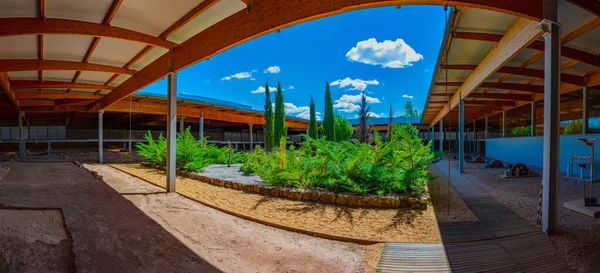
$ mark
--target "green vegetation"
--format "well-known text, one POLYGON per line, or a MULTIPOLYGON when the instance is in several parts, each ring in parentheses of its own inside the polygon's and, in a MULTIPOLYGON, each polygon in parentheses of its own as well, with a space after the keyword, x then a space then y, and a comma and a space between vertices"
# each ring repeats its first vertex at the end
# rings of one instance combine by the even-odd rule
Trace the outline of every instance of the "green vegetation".
POLYGON ((408 118, 417 117, 421 117, 421 115, 417 110, 413 108, 411 101, 407 101, 405 105, 405 112, 404 117, 410 117, 408 118))
POLYGON ((278 85, 275 102, 274 125, 274 131, 273 138, 274 146, 277 146, 275 142, 280 140, 282 137, 287 139, 287 129, 285 123, 285 117, 284 98, 280 83, 278 81, 278 85))
POLYGON ((328 140, 333 141, 335 140, 334 121, 333 101, 332 101, 329 83, 326 81, 325 101, 324 116, 322 126, 323 136, 328 140))
POLYGON ((363 91, 361 98, 361 103, 360 108, 358 112, 359 125, 358 138, 359 142, 364 143, 368 142, 368 135, 369 135, 371 131, 371 127, 367 125, 367 121, 370 115, 370 106, 368 106, 366 96, 363 91))
POLYGON ((270 151, 273 147, 273 140, 274 142, 273 135, 273 112, 272 105, 270 97, 270 92, 268 82, 266 82, 265 89, 265 101, 264 120, 265 122, 263 131, 265 150, 270 151))
MULTIPOLYGON (((247 173, 253 173, 259 176, 268 184, 298 188, 325 189, 337 192, 349 192, 361 194, 371 193, 382 194, 394 193, 421 194, 429 180, 427 170, 435 155, 431 150, 431 142, 425 145, 418 136, 418 129, 410 124, 396 124, 392 126, 393 136, 390 141, 384 142, 379 134, 375 131, 374 145, 347 141, 335 142, 322 139, 308 138, 297 150, 293 145, 287 151, 284 144, 280 144, 277 152, 269 153, 259 149, 247 155, 241 170, 247 173)), ((281 138, 280 142, 285 143, 285 139, 281 138)))
POLYGON ((516 127, 512 129, 511 134, 513 136, 531 136, 531 129, 532 129, 531 125, 527 125, 529 126, 524 126, 516 127))
POLYGON ((566 126, 563 132, 564 135, 573 134, 581 134, 582 132, 583 124, 582 120, 573 120, 566 126))
POLYGON ((342 141, 349 141, 353 133, 353 127, 351 123, 344 117, 340 115, 336 114, 334 118, 334 129, 335 141, 339 142, 342 141))
POLYGON ((391 103, 390 105, 389 116, 387 132, 386 140, 391 140, 392 136, 393 117, 393 111, 391 103))
POLYGON ((314 139, 318 138, 318 130, 316 118, 316 113, 314 101, 311 95, 310 106, 310 116, 309 127, 308 136, 314 139))
MULTIPOLYGON (((230 146, 220 148, 212 144, 208 144, 207 139, 196 140, 188 127, 183 134, 177 134, 176 159, 176 167, 178 169, 190 172, 200 172, 205 167, 212 164, 222 164, 241 163, 244 157, 241 153, 233 152, 230 146)), ((156 142, 149 131, 144 137, 148 142, 147 144, 143 143, 137 143, 136 146, 139 150, 139 154, 148 162, 162 166, 166 166, 166 140, 161 134, 156 142)))

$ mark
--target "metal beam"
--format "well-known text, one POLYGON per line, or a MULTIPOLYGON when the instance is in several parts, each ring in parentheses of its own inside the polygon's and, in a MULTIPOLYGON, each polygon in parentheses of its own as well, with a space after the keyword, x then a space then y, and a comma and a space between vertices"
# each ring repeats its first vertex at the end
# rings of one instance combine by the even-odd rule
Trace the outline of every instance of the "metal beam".
POLYGON ((588 86, 584 86, 582 92, 583 98, 582 109, 582 122, 583 120, 582 129, 582 134, 587 134, 589 130, 589 119, 588 121, 589 115, 589 107, 588 103, 589 97, 589 88, 588 86))
POLYGON ((249 138, 250 150, 253 151, 253 124, 249 124, 249 138))
POLYGON ((444 135, 443 124, 444 120, 442 119, 440 119, 439 122, 439 131, 440 135, 439 140, 439 152, 442 153, 443 151, 443 145, 444 135))
POLYGON ((536 134, 537 117, 536 114, 536 107, 537 103, 535 102, 531 102, 531 116, 530 114, 531 120, 531 136, 535 136, 536 134))
POLYGON ((459 156, 458 154, 459 167, 460 173, 464 173, 465 155, 465 133, 464 122, 465 124, 464 115, 464 100, 461 99, 459 102, 458 121, 459 120, 458 128, 459 142, 459 156))
POLYGON ((104 110, 100 110, 98 113, 98 143, 99 159, 99 163, 102 164, 103 162, 103 118, 104 110))
MULTIPOLYGON (((523 84, 513 83, 486 82, 482 82, 477 88, 487 88, 496 89, 511 90, 522 91, 536 93, 543 93, 544 89, 542 85, 523 84)), ((439 86, 463 86, 466 82, 437 82, 436 85, 439 86)), ((464 95, 463 99, 467 97, 464 95)))
POLYGON ((167 97, 168 101, 167 122, 167 159, 166 165, 167 187, 167 192, 176 192, 176 139, 177 117, 177 74, 172 72, 168 74, 168 88, 167 97))
POLYGON ((204 136, 204 113, 202 112, 200 117, 199 124, 199 140, 201 140, 204 136))

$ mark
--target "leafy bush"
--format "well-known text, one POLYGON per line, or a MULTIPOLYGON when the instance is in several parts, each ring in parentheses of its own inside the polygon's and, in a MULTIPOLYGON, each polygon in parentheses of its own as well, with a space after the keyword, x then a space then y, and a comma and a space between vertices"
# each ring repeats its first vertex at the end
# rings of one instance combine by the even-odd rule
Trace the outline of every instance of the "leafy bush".
POLYGON ((567 135, 568 134, 581 134, 582 132, 583 125, 582 120, 573 120, 566 126, 563 132, 563 134, 567 135))
POLYGON ((513 128, 511 132, 511 135, 516 137, 521 136, 531 136, 531 132, 532 128, 531 125, 527 125, 529 126, 522 126, 513 128))
POLYGON ((352 124, 344 117, 336 114, 334 118, 334 129, 335 141, 339 142, 342 141, 349 141, 354 131, 353 128, 352 124))
POLYGON ((346 141, 338 142, 332 142, 325 139, 315 139, 309 138, 297 149, 292 145, 287 151, 282 144, 276 152, 268 153, 258 149, 246 156, 241 170, 247 173, 253 173, 261 177, 265 182, 273 185, 288 186, 298 188, 317 188, 326 189, 338 192, 369 193, 385 194, 390 193, 403 193, 420 194, 429 180, 427 170, 434 156, 431 150, 431 142, 425 145, 419 137, 417 128, 408 123, 403 125, 397 124, 392 125, 393 137, 388 141, 384 142, 379 134, 375 132, 374 145, 346 141))
MULTIPOLYGON (((208 144, 206 137, 200 140, 196 140, 188 128, 181 134, 177 134, 176 159, 176 168, 190 172, 199 172, 208 165, 215 164, 240 163, 244 160, 244 154, 229 151, 230 147, 224 147, 220 148, 213 144, 208 144)), ((166 166, 166 140, 161 134, 156 142, 149 131, 144 137, 149 143, 137 143, 136 146, 139 150, 139 154, 148 162, 162 166, 166 166)))

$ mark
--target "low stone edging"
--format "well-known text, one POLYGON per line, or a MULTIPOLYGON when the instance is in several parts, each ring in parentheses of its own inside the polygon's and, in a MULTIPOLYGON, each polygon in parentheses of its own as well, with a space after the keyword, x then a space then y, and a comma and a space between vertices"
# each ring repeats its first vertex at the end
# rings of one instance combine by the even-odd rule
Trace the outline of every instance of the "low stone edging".
MULTIPOLYGON (((265 185, 249 185, 241 183, 213 178, 183 171, 177 169, 177 175, 213 185, 267 196, 299 201, 309 201, 353 207, 380 208, 388 209, 391 208, 408 208, 416 210, 427 210, 428 197, 426 193, 419 197, 395 196, 362 196, 343 194, 338 194, 330 192, 311 190, 294 189, 290 188, 276 187, 265 185)), ((165 171, 165 167, 147 163, 141 163, 142 167, 147 167, 165 171)))

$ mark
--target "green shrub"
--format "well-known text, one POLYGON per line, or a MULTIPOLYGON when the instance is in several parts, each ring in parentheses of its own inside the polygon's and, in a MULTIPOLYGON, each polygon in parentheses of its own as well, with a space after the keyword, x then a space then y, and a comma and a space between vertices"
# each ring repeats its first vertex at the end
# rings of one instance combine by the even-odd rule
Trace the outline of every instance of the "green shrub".
POLYGON ((344 117, 336 114, 334 118, 334 131, 335 141, 339 142, 342 141, 349 141, 354 131, 353 128, 352 124, 344 117))
POLYGON ((298 188, 317 188, 340 192, 388 194, 386 193, 401 193, 420 194, 429 180, 427 170, 434 156, 431 150, 431 141, 426 146, 418 136, 418 129, 410 124, 394 124, 392 127, 393 137, 385 143, 376 131, 374 137, 374 145, 346 141, 332 142, 325 139, 315 139, 309 138, 297 149, 292 145, 287 151, 281 143, 277 152, 267 153, 259 148, 246 156, 241 170, 247 173, 253 173, 261 177, 265 182, 273 185, 288 186, 298 188))
POLYGON ((513 128, 511 132, 511 135, 516 137, 521 136, 531 136, 531 132, 532 128, 531 125, 527 125, 529 126, 522 126, 513 128))
MULTIPOLYGON (((176 167, 178 169, 190 172, 199 172, 208 165, 215 164, 240 163, 244 160, 244 155, 236 152, 229 152, 228 147, 224 147, 220 148, 213 144, 208 144, 206 137, 200 140, 196 140, 188 128, 181 134, 177 134, 176 159, 176 167)), ((166 140, 161 134, 156 142, 149 131, 144 137, 149 143, 137 143, 136 146, 139 150, 139 154, 148 162, 162 166, 166 166, 166 140)))
POLYGON ((563 134, 567 135, 570 134, 581 134, 582 132, 583 125, 582 120, 573 120, 566 126, 563 132, 563 134))

